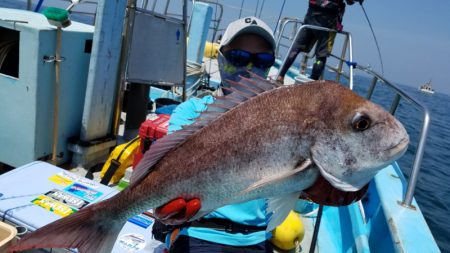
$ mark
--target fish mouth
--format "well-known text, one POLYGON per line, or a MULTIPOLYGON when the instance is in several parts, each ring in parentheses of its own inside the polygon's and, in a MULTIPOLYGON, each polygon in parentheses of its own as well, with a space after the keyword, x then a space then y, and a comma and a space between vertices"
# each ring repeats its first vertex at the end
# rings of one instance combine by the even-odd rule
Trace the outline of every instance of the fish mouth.
POLYGON ((359 190, 367 184, 375 175, 377 171, 368 175, 366 180, 361 180, 361 181, 357 183, 353 183, 347 182, 333 175, 325 170, 320 164, 316 163, 315 162, 316 165, 319 169, 321 176, 323 176, 331 185, 339 190, 347 192, 354 192, 359 190))
POLYGON ((400 140, 400 142, 384 150, 384 152, 388 153, 390 156, 394 156, 401 155, 405 152, 408 146, 409 142, 409 138, 404 138, 400 140))

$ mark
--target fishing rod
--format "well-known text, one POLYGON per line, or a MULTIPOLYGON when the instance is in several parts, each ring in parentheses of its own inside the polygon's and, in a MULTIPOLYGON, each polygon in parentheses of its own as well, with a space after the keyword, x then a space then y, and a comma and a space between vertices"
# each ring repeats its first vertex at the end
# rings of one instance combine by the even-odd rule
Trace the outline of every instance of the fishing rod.
POLYGON ((283 12, 285 6, 286 0, 284 0, 279 14, 278 20, 275 27, 274 32, 274 34, 277 30, 278 26, 280 22, 281 16, 283 12))
POLYGON ((359 1, 361 7, 368 23, 372 33, 375 43, 377 48, 380 61, 381 65, 381 70, 383 76, 384 74, 384 69, 381 52, 376 36, 373 29, 372 25, 368 16, 362 3, 362 1, 359 1))
POLYGON ((242 10, 244 5, 245 0, 242 0, 241 5, 241 6, 239 14, 239 19, 240 19, 242 14, 242 10))

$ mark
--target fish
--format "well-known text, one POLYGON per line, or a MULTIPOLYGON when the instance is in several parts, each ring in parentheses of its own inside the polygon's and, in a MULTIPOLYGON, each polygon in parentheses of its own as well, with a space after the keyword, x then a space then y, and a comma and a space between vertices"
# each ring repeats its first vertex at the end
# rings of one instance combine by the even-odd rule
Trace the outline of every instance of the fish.
POLYGON ((132 174, 130 186, 109 199, 88 206, 71 215, 49 224, 25 236, 8 250, 19 251, 36 248, 76 248, 82 253, 111 252, 119 232, 130 217, 160 206, 175 198, 181 197, 186 199, 197 198, 201 199, 201 209, 193 219, 197 219, 222 206, 262 198, 268 198, 268 210, 271 214, 268 230, 272 229, 286 217, 303 190, 311 187, 319 176, 341 191, 356 191, 368 184, 378 171, 395 161, 405 153, 409 142, 408 134, 402 124, 392 115, 379 106, 361 97, 342 85, 331 81, 314 81, 300 85, 281 86, 251 73, 250 77, 242 77, 239 82, 229 81, 228 95, 217 98, 193 123, 156 141, 144 155, 132 174))

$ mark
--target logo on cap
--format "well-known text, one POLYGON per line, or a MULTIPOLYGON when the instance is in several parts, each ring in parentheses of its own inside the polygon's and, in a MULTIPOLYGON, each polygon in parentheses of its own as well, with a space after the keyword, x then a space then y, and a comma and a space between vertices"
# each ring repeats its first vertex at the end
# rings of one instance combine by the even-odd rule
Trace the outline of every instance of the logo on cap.
POLYGON ((256 21, 257 20, 253 20, 250 18, 245 18, 244 22, 245 20, 245 23, 249 23, 253 25, 258 25, 256 21))

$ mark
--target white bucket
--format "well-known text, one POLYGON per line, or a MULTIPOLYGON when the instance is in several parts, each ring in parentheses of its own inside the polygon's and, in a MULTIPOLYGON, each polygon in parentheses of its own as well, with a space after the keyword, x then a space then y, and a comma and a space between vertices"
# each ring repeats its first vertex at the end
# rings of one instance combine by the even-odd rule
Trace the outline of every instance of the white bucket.
POLYGON ((17 232, 16 228, 3 222, 0 222, 0 253, 6 253, 8 248, 14 241, 17 232))

